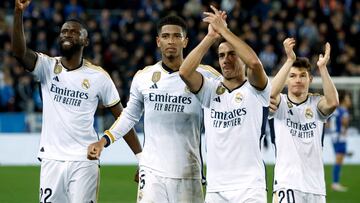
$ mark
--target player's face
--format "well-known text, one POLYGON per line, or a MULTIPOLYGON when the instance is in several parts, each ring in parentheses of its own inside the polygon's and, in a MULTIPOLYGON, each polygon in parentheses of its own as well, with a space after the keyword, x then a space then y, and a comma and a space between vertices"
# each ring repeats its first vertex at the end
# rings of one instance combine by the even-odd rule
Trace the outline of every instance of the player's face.
POLYGON ((296 96, 299 96, 303 94, 307 94, 309 89, 309 86, 312 80, 312 78, 306 69, 307 68, 298 68, 292 67, 290 70, 290 71, 287 82, 288 88, 289 93, 290 93, 296 96))
POLYGON ((241 74, 242 68, 243 66, 244 68, 244 64, 240 58, 231 44, 227 42, 226 42, 219 44, 218 52, 219 62, 224 78, 229 80, 237 77, 241 74))
POLYGON ((175 58, 182 57, 183 50, 186 46, 188 41, 188 39, 182 29, 181 26, 173 25, 166 25, 162 26, 161 31, 158 36, 157 39, 157 46, 159 47, 163 57, 165 57, 171 59, 175 58))
POLYGON ((82 50, 81 49, 82 47, 87 46, 88 42, 86 29, 82 29, 81 25, 79 23, 70 21, 63 24, 60 34, 60 52, 61 52, 63 56, 70 57, 75 53, 82 50))

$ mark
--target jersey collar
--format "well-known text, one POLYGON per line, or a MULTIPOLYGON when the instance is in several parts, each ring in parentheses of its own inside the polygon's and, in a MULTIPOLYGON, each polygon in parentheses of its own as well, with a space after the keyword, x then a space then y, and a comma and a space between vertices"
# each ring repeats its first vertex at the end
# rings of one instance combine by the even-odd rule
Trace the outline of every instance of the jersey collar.
POLYGON ((177 70, 175 71, 168 67, 165 63, 161 62, 161 65, 164 70, 170 74, 177 72, 179 71, 177 70))
POLYGON ((248 80, 244 80, 243 83, 242 83, 238 86, 235 88, 231 90, 227 87, 225 85, 222 81, 221 84, 221 85, 227 89, 229 93, 233 92, 234 90, 238 89, 244 85, 247 81, 248 80))
POLYGON ((298 103, 291 101, 291 100, 288 95, 287 93, 286 97, 287 95, 287 100, 291 102, 293 104, 297 106, 298 106, 304 103, 308 100, 309 96, 307 95, 306 99, 303 101, 299 103, 298 103))
POLYGON ((61 64, 66 70, 68 72, 76 70, 82 67, 84 62, 84 59, 82 59, 80 64, 79 65, 79 66, 74 69, 71 70, 64 65, 61 61, 61 59, 59 59, 59 60, 61 64))

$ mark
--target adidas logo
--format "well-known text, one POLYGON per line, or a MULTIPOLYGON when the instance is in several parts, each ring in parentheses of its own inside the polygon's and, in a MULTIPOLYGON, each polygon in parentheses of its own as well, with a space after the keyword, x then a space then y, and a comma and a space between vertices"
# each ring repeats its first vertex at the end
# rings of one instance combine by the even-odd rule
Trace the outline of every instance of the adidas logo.
POLYGON ((52 79, 54 80, 58 82, 59 82, 58 76, 56 76, 52 79))
POLYGON ((214 97, 213 101, 218 102, 220 103, 221 101, 219 96, 215 98, 214 97))
POLYGON ((293 113, 291 109, 287 112, 291 115, 293 115, 293 113))
POLYGON ((151 87, 150 85, 150 89, 158 89, 157 85, 156 84, 155 82, 151 87))

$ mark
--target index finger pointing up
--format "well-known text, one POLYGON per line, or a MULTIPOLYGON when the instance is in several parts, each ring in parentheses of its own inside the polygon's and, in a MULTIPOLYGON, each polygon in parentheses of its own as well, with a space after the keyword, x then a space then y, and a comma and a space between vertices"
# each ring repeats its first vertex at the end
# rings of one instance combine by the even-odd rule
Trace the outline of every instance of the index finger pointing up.
POLYGON ((331 48, 329 43, 327 42, 325 46, 325 56, 328 57, 329 57, 331 48))

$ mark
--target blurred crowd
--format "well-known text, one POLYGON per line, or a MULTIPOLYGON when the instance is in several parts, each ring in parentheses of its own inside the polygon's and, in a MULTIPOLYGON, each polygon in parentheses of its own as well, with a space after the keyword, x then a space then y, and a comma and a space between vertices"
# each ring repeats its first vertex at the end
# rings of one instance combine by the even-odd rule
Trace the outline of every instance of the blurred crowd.
MULTIPOLYGON (((189 42, 185 55, 202 39, 207 32, 207 25, 202 22, 202 12, 208 10, 210 3, 226 11, 228 15, 228 27, 244 39, 255 50, 263 64, 265 69, 269 76, 273 76, 284 61, 284 55, 282 42, 287 37, 295 37, 297 44, 295 48, 297 56, 308 57, 312 62, 314 76, 318 75, 315 64, 319 53, 323 52, 324 44, 328 41, 332 45, 331 62, 328 66, 331 76, 360 76, 360 57, 356 57, 360 52, 360 1, 352 0, 253 0, 249 1, 233 0, 129 0, 33 0, 29 8, 24 15, 24 25, 28 46, 34 50, 53 56, 59 55, 58 43, 57 39, 61 26, 65 19, 74 17, 79 18, 87 24, 91 43, 85 52, 85 58, 107 70, 116 84, 124 105, 127 101, 131 80, 136 71, 156 62, 161 58, 156 46, 156 23, 159 18, 172 13, 183 16, 187 20, 189 42)), ((14 0, 1 0, 0 5, 0 111, 24 111, 28 112, 41 111, 41 103, 39 85, 29 73, 24 71, 12 56, 10 39, 12 28, 12 17, 14 6, 14 0)), ((203 60, 203 64, 217 64, 216 48, 212 48, 203 60)))

